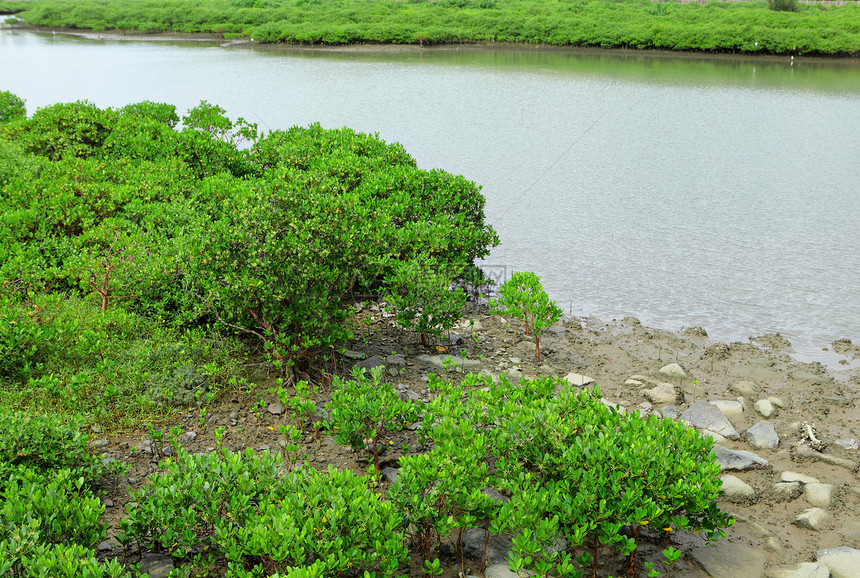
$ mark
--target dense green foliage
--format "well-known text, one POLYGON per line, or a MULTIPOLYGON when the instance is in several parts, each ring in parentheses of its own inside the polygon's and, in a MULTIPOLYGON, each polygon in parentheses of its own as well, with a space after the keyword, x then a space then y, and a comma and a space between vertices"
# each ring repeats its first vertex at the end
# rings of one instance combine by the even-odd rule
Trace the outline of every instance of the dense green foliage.
POLYGON ((283 372, 306 371, 318 354, 327 354, 350 333, 346 320, 352 310, 352 292, 413 296, 422 277, 398 278, 396 272, 417 262, 438 289, 426 298, 411 298, 412 309, 435 320, 426 331, 449 327, 459 316, 459 307, 439 313, 438 295, 463 274, 499 240, 484 220, 483 199, 476 184, 442 171, 421 171, 401 147, 347 129, 327 130, 318 125, 261 135, 247 121, 227 119, 222 108, 204 102, 189 112, 178 130, 179 117, 172 106, 145 102, 118 109, 101 109, 85 101, 42 108, 28 118, 13 113, 0 127, 0 288, 0 382, 16 405, 59 405, 101 420, 201 401, 242 382, 241 357, 258 346, 283 372))
POLYGON ((849 55, 860 53, 860 6, 796 5, 787 0, 732 3, 716 2, 680 4, 647 0, 405 0, 210 0, 206 1, 122 0, 29 0, 22 5, 15 1, 20 17, 32 25, 100 30, 197 32, 251 37, 259 41, 314 44, 389 43, 422 45, 470 42, 506 42, 559 45, 728 52, 849 55))
POLYGON ((105 508, 91 490, 101 479, 107 468, 87 450, 87 438, 81 434, 77 423, 66 423, 55 417, 35 417, 3 408, 0 412, 0 575, 27 577, 59 576, 97 578, 126 576, 126 570, 116 561, 101 565, 96 558, 94 547, 105 537, 107 525, 100 520, 105 508))

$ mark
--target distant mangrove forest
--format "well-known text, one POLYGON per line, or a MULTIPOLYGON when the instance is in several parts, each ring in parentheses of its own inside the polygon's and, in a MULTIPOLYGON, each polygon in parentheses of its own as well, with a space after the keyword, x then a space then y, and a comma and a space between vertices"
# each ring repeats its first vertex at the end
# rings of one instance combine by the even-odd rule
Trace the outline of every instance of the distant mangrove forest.
POLYGON ((726 53, 855 56, 860 54, 860 5, 801 4, 796 0, 687 3, 637 0, 164 0, 0 0, 0 13, 14 14, 15 22, 51 28, 136 33, 192 33, 215 34, 228 38, 252 38, 257 42, 321 45, 362 44, 366 43, 427 45, 497 42, 565 46, 696 51, 726 53))

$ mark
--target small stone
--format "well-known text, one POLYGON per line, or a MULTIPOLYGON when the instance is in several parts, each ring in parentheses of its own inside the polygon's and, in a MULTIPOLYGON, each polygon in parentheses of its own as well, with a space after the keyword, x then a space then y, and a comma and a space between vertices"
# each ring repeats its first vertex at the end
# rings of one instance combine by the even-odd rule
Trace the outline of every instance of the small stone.
POLYGON ((173 447, 169 445, 165 445, 162 449, 162 455, 165 456, 172 456, 174 453, 173 447))
POLYGON ((783 409, 790 407, 790 404, 787 399, 779 396, 769 396, 767 399, 772 405, 778 408, 783 409))
POLYGON ((396 483, 398 475, 398 469, 391 467, 386 467, 381 471, 382 478, 392 484, 396 483))
POLYGON ((511 571, 507 563, 502 563, 500 564, 495 564, 487 567, 484 572, 484 578, 519 578, 518 574, 511 571))
POLYGON ((184 437, 187 442, 189 442, 194 441, 197 437, 197 436, 196 432, 190 431, 184 433, 184 437))
POLYGON ((755 449, 772 449, 778 446, 780 440, 772 423, 765 421, 761 421, 756 424, 747 430, 746 435, 747 442, 755 449))
POLYGON ((140 569, 141 573, 148 574, 150 578, 166 578, 174 568, 173 557, 169 555, 148 553, 143 555, 140 562, 140 569))
POLYGON ((804 444, 800 444, 797 448, 796 457, 818 461, 832 465, 841 467, 854 471, 857 467, 857 462, 829 454, 819 452, 804 444))
POLYGON ((510 501, 510 498, 502 494, 496 490, 491 488, 486 488, 482 490, 483 495, 490 497, 494 502, 499 503, 505 503, 510 501))
POLYGON ((689 376, 680 365, 676 363, 672 363, 665 366, 660 369, 659 373, 670 377, 681 378, 685 378, 689 376))
POLYGON ((343 352, 343 356, 349 359, 357 360, 361 360, 366 358, 366 353, 350 350, 346 350, 343 352))
POLYGON ((716 578, 761 578, 764 574, 764 568, 767 556, 757 549, 740 544, 735 544, 723 541, 714 545, 695 548, 689 554, 698 562, 709 576, 716 578))
POLYGON ((743 423, 745 418, 743 405, 741 402, 734 400, 717 400, 710 402, 714 405, 722 412, 725 417, 729 419, 733 423, 743 423))
POLYGON ((834 486, 830 484, 814 483, 804 485, 803 491, 804 497, 809 504, 813 506, 826 509, 832 505, 834 486))
POLYGON ((134 485, 138 483, 138 478, 134 477, 129 477, 128 476, 127 481, 129 485, 134 485))
POLYGON ((238 412, 234 411, 231 411, 229 414, 229 419, 233 420, 237 420, 239 416, 238 412))
POLYGON ((274 402, 269 405, 267 409, 268 413, 275 415, 279 415, 283 414, 285 409, 283 404, 279 402, 274 402))
POLYGON ((736 503, 749 502, 755 498, 755 490, 749 485, 735 476, 731 475, 726 475, 721 477, 722 483, 723 497, 728 501, 736 503))
POLYGON ((485 543, 486 545, 486 562, 487 566, 502 565, 507 569, 507 557, 512 548, 512 543, 510 539, 502 535, 490 534, 488 542, 487 539, 487 530, 480 528, 470 528, 464 533, 463 540, 463 553, 479 561, 484 553, 485 543))
POLYGON ((767 418, 772 416, 774 412, 774 407, 769 400, 760 400, 754 403, 754 408, 762 417, 767 418))
POLYGON ((355 367, 367 369, 369 370, 379 366, 384 366, 385 364, 384 360, 378 356, 373 356, 368 359, 364 359, 359 361, 355 364, 355 367))
POLYGON ((739 435, 731 423, 716 405, 703 401, 699 401, 694 404, 683 413, 681 414, 680 419, 699 429, 706 429, 720 434, 729 439, 735 440, 739 439, 739 435))
POLYGON ((102 448, 108 446, 109 443, 108 440, 97 440, 90 443, 90 446, 94 448, 102 448))
POLYGON ((790 471, 782 471, 778 477, 778 481, 783 482, 798 482, 801 484, 820 483, 818 479, 808 475, 801 473, 790 471))
POLYGON ((781 541, 775 536, 769 536, 764 539, 762 545, 763 549, 767 551, 772 552, 781 556, 785 553, 784 547, 781 541))
POLYGON ((827 511, 817 507, 806 510, 799 514, 796 519, 792 523, 799 527, 815 531, 820 531, 828 528, 832 519, 830 515, 827 511))
POLYGON ((108 541, 102 541, 97 545, 96 549, 101 552, 105 552, 112 551, 113 549, 113 545, 108 541))
POLYGON ((585 386, 594 383, 595 381, 593 378, 583 375, 575 373, 570 373, 566 375, 565 380, 567 380, 570 385, 577 386, 585 386))
POLYGON ((645 397, 655 404, 680 404, 684 403, 684 394, 681 388, 676 385, 666 383, 662 383, 651 389, 647 389, 642 392, 645 397))
POLYGON ((680 415, 682 411, 678 408, 672 405, 663 407, 660 411, 663 417, 671 419, 677 419, 680 415))
POLYGON ((101 500, 102 504, 107 508, 113 507, 114 505, 113 499, 105 498, 101 500))
POLYGON ((763 458, 752 452, 736 450, 731 450, 719 445, 715 445, 714 450, 717 462, 720 466, 722 470, 732 470, 743 471, 751 469, 762 469, 770 467, 769 462, 763 458))
POLYGON ((767 573, 767 578, 830 578, 830 572, 826 566, 818 562, 812 563, 807 562, 786 566, 769 569, 767 573))
POLYGON ((780 482, 775 484, 769 493, 769 496, 776 501, 781 502, 795 500, 802 492, 802 485, 798 482, 780 482))
POLYGON ((850 438, 852 439, 842 439, 835 441, 835 444, 845 449, 850 450, 856 450, 860 449, 860 444, 856 439, 850 438))
POLYGON ((730 390, 737 395, 746 398, 751 398, 755 397, 761 389, 755 382, 745 380, 739 381, 729 387, 730 390))
POLYGON ((860 567, 860 550, 854 548, 842 547, 826 549, 818 551, 817 556, 817 560, 826 566, 830 571, 832 578, 856 578, 860 567))

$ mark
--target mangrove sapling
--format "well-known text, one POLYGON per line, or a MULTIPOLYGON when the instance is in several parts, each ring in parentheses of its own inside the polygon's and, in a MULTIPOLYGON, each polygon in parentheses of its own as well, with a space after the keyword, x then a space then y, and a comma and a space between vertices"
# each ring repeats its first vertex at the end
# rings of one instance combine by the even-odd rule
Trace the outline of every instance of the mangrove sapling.
POLYGON ((373 456, 373 468, 377 481, 380 477, 379 456, 379 439, 387 432, 401 431, 407 426, 415 421, 421 409, 419 405, 400 399, 395 389, 383 380, 385 366, 372 367, 369 377, 363 368, 354 368, 351 381, 335 377, 330 402, 326 405, 329 412, 329 425, 336 434, 336 441, 341 444, 350 446, 357 451, 366 447, 370 443, 373 456))
POLYGON ((536 357, 540 358, 540 337, 544 329, 559 320, 563 312, 548 296, 544 290, 537 275, 531 272, 515 272, 510 279, 502 284, 498 289, 499 299, 490 301, 490 308, 493 313, 512 316, 523 321, 525 328, 525 335, 534 335, 536 346, 536 357))

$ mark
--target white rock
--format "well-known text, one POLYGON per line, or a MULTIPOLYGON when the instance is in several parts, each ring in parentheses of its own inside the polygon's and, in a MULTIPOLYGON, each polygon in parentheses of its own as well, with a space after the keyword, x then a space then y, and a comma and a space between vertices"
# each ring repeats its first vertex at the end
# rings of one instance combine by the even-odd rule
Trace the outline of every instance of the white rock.
POLYGON ((591 384, 595 382, 593 378, 583 375, 575 373, 569 373, 565 378, 571 385, 576 386, 583 386, 591 384))
POLYGON ((764 540, 761 547, 767 551, 775 553, 781 556, 784 554, 784 547, 781 541, 777 537, 773 536, 767 536, 764 540))
POLYGON ((817 556, 818 561, 827 566, 833 578, 857 578, 860 573, 860 550, 843 546, 841 547, 822 550, 818 551, 817 556))
POLYGON ((771 417, 774 412, 774 407, 769 400, 760 400, 754 403, 754 408, 762 417, 767 418, 771 417))
POLYGON ((860 449, 860 443, 855 439, 852 438, 848 439, 844 439, 836 440, 834 443, 845 449, 852 450, 856 450, 860 449))
POLYGON ((767 399, 772 405, 781 409, 785 409, 785 408, 789 407, 789 403, 783 398, 778 396, 769 396, 767 399))
POLYGON ((834 486, 830 484, 814 483, 804 485, 803 489, 804 497, 809 504, 816 507, 827 509, 832 505, 834 486))
POLYGON ((797 526, 803 528, 816 531, 824 530, 828 528, 832 519, 830 515, 827 511, 817 507, 802 511, 792 523, 797 526))
POLYGON ((665 366, 660 369, 659 372, 670 377, 682 378, 686 378, 688 375, 680 365, 676 363, 672 363, 665 366))
POLYGON ((743 423, 744 419, 744 410, 743 405, 741 402, 734 400, 717 400, 710 402, 714 405, 734 424, 743 423))
POLYGON ((680 387, 667 383, 662 383, 651 389, 647 389, 642 392, 645 397, 655 404, 679 404, 684 402, 684 394, 680 387))
POLYGON ((520 576, 516 573, 512 572, 509 568, 507 563, 489 565, 484 572, 484 578, 517 578, 520 576))
POLYGON ((755 496, 755 490, 749 485, 735 476, 731 475, 726 475, 721 477, 722 483, 723 497, 731 502, 746 502, 752 500, 755 496))
POLYGON ((819 483, 818 479, 808 475, 801 473, 789 471, 782 471, 777 478, 779 482, 798 482, 802 484, 819 483))

